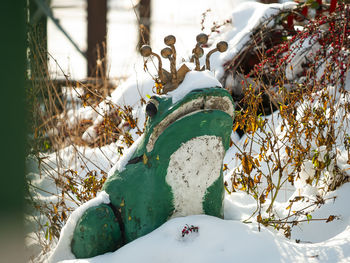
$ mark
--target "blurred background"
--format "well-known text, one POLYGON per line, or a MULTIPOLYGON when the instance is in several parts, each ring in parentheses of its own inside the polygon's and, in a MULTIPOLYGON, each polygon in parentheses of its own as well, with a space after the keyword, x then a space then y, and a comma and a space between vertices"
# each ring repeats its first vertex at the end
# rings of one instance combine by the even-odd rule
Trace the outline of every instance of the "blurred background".
MULTIPOLYGON (((72 41, 68 39, 51 18, 47 21, 48 51, 57 61, 64 71, 74 79, 81 79, 92 75, 88 70, 88 63, 90 63, 90 68, 94 68, 94 58, 85 58, 74 46, 72 42, 76 43, 77 47, 83 52, 95 48, 96 44, 101 45, 102 41, 106 41, 107 50, 101 49, 101 56, 106 50, 107 54, 107 73, 110 78, 119 78, 132 74, 136 62, 139 58, 137 50, 140 42, 150 43, 154 50, 160 50, 163 46, 163 37, 171 33, 177 37, 177 48, 179 54, 184 54, 186 47, 191 42, 195 43, 195 37, 201 30, 202 13, 211 8, 211 12, 207 16, 207 25, 212 21, 220 21, 228 17, 232 9, 241 1, 235 0, 228 0, 218 1, 212 0, 196 1, 180 0, 176 1, 170 0, 63 0, 52 0, 50 4, 53 15, 70 37, 72 41), (106 39, 104 36, 101 32, 106 32, 106 39)), ((51 60, 51 69, 53 74, 57 73, 60 77, 60 72, 55 72, 55 62, 51 60)))
MULTIPOLYGON (((104 63, 104 74, 110 78, 123 78, 135 72, 135 66, 141 59, 137 51, 140 44, 145 43, 151 44, 152 48, 159 51, 164 45, 163 37, 171 33, 177 37, 177 45, 178 54, 185 56, 190 51, 185 48, 195 45, 195 37, 205 26, 204 31, 209 31, 214 22, 221 23, 229 18, 233 8, 245 0, 204 0, 200 1, 194 0, 103 0, 31 0, 31 24, 41 25, 43 33, 47 35, 47 49, 49 53, 49 67, 51 76, 58 79, 63 78, 65 73, 70 79, 81 80, 96 75, 96 63, 104 63), (205 16, 204 24, 201 22, 205 16)), ((261 1, 265 2, 279 2, 277 1, 261 1)))

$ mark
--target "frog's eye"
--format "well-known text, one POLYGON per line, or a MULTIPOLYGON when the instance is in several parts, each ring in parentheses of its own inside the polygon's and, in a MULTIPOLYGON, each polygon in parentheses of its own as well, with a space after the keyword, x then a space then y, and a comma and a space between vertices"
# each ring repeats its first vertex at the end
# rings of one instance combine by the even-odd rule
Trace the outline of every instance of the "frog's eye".
POLYGON ((146 113, 149 117, 153 117, 157 114, 159 103, 156 99, 151 97, 151 98, 147 104, 145 109, 146 113))

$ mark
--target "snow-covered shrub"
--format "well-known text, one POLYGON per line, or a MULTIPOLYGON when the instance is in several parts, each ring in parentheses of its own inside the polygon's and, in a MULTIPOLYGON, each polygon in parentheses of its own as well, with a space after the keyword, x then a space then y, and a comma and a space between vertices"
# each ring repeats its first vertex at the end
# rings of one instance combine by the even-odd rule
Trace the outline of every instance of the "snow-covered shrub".
MULTIPOLYGON (((303 221, 320 220, 312 217, 310 213, 324 203, 326 194, 349 180, 349 167, 350 103, 349 65, 350 43, 349 35, 350 29, 350 6, 340 3, 335 10, 324 9, 322 14, 318 6, 316 18, 303 15, 305 8, 312 8, 310 3, 300 5, 292 11, 284 11, 275 16, 268 18, 268 23, 263 23, 253 33, 250 41, 255 47, 250 50, 243 49, 231 62, 226 63, 226 78, 231 75, 233 80, 241 80, 235 85, 241 87, 241 96, 235 97, 239 106, 236 115, 234 131, 241 129, 244 133, 244 144, 239 146, 237 156, 241 161, 241 165, 234 170, 230 179, 226 183, 228 191, 244 191, 253 196, 257 203, 257 208, 254 214, 259 223, 279 229, 283 229, 286 236, 290 236, 291 227, 303 221), (289 196, 290 205, 286 207, 285 213, 277 212, 276 203, 285 194, 283 189, 297 189, 297 195, 289 196), (269 117, 264 116, 273 112, 269 117), (302 205, 296 205, 299 201, 302 205)), ((328 222, 338 217, 331 215, 321 219, 328 222)), ((233 90, 233 96, 238 92, 233 90)))

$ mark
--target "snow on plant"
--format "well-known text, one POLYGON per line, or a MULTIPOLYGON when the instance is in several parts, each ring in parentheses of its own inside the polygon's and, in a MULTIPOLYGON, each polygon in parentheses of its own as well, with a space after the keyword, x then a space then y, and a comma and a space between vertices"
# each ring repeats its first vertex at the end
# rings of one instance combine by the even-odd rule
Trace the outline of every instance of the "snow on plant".
POLYGON ((238 103, 238 109, 233 130, 241 130, 245 132, 243 145, 237 145, 237 157, 242 164, 234 170, 230 179, 226 184, 229 191, 244 191, 253 196, 257 203, 257 208, 254 214, 258 222, 266 226, 272 226, 278 229, 283 229, 286 236, 290 237, 291 227, 303 221, 322 220, 329 222, 337 218, 337 215, 330 215, 326 218, 312 218, 312 212, 326 202, 325 195, 349 180, 348 172, 350 163, 348 142, 350 131, 349 85, 346 81, 349 67, 350 41, 348 35, 350 31, 350 6, 339 3, 337 9, 331 11, 323 10, 328 16, 319 12, 315 20, 302 15, 303 8, 313 6, 308 3, 300 5, 292 11, 285 11, 267 19, 275 26, 257 28, 250 41, 255 47, 250 53, 245 49, 230 62, 226 63, 226 77, 230 74, 236 78, 241 77, 242 96, 238 103), (276 202, 280 197, 283 188, 296 189, 298 194, 291 197, 284 213, 277 211, 276 202), (269 117, 263 116, 273 111, 277 111, 269 117), (346 154, 347 159, 339 158, 346 154), (296 209, 298 202, 303 204, 296 209))

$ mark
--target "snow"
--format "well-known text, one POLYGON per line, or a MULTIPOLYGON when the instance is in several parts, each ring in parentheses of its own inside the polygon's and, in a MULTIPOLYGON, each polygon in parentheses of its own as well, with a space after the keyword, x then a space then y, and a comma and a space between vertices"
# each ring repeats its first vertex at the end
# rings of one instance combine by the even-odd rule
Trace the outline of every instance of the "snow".
POLYGON ((187 94, 191 91, 195 89, 198 89, 212 87, 222 87, 221 83, 216 79, 212 72, 205 70, 207 71, 191 71, 187 73, 185 77, 183 82, 180 84, 178 88, 173 91, 169 92, 168 95, 172 97, 172 103, 174 104, 179 101, 187 94))
MULTIPOLYGON (((313 218, 327 218, 332 215, 340 216, 340 219, 333 222, 328 223, 320 222, 311 222, 313 223, 304 222, 302 223, 292 231, 292 239, 298 239, 307 242, 317 243, 320 242, 327 242, 327 240, 331 239, 335 236, 350 229, 350 210, 347 209, 349 201, 350 186, 349 182, 338 189, 336 193, 332 192, 327 194, 325 198, 332 198, 322 206, 311 214, 313 218), (331 199, 336 196, 335 200, 331 199)), ((313 192, 305 192, 301 194, 313 196, 313 192)), ((350 251, 350 242, 348 248, 350 251)))
POLYGON ((204 215, 198 215, 172 219, 160 227, 149 234, 130 243, 121 248, 116 252, 107 254, 89 259, 71 260, 61 261, 65 263, 71 262, 82 263, 142 262, 162 263, 167 262, 199 263, 226 262, 282 262, 286 263, 305 262, 348 262, 350 259, 349 240, 350 242, 350 227, 346 228, 342 233, 325 242, 318 244, 298 244, 277 236, 270 230, 263 228, 259 232, 257 224, 244 224, 240 222, 231 220, 226 220, 204 215), (182 237, 182 230, 186 225, 199 227, 198 233, 194 232, 188 234, 182 237))
POLYGON ((286 78, 289 80, 293 80, 299 74, 303 71, 302 67, 303 63, 310 62, 315 62, 314 57, 316 53, 321 47, 321 46, 318 42, 318 40, 320 36, 316 34, 317 35, 311 36, 313 37, 308 37, 300 43, 301 41, 300 40, 295 42, 290 48, 294 51, 290 54, 291 58, 291 59, 287 67, 286 68, 286 78))
POLYGON ((294 2, 288 2, 281 4, 271 4, 267 5, 256 2, 243 2, 234 9, 231 16, 232 26, 226 29, 227 32, 222 34, 222 36, 216 41, 224 40, 228 42, 228 50, 222 54, 218 53, 214 53, 211 59, 211 66, 214 70, 218 79, 222 78, 224 74, 224 70, 223 65, 226 61, 230 61, 246 44, 250 38, 251 32, 267 18, 276 14, 282 10, 286 10, 294 8, 297 4, 294 2))

